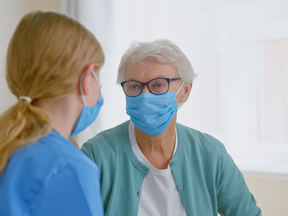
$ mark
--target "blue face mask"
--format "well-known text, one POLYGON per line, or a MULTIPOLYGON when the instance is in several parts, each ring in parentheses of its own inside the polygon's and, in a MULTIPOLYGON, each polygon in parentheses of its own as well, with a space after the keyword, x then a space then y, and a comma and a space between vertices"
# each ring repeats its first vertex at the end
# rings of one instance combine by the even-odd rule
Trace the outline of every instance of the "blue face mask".
POLYGON ((126 96, 126 112, 130 117, 135 126, 150 136, 157 136, 164 132, 164 131, 168 126, 176 113, 178 111, 177 107, 176 96, 182 87, 184 83, 184 81, 177 93, 175 92, 168 92, 164 94, 160 95, 156 95, 151 93, 143 93, 136 97, 132 97, 126 96))
POLYGON ((83 73, 80 79, 80 89, 84 105, 85 105, 82 110, 81 114, 75 127, 70 136, 71 137, 79 133, 85 129, 94 122, 98 115, 104 100, 103 99, 101 92, 100 85, 96 75, 94 71, 92 73, 96 80, 99 87, 99 96, 97 104, 94 106, 92 106, 88 107, 86 103, 82 89, 82 83, 83 73))

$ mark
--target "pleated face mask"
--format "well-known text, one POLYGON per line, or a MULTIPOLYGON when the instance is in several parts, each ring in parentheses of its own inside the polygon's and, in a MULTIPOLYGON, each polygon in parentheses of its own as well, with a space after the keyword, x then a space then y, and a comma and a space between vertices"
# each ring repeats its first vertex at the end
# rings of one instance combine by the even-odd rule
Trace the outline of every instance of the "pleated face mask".
POLYGON ((150 93, 143 93, 138 96, 134 97, 126 96, 126 112, 130 117, 135 126, 150 136, 157 136, 164 132, 164 131, 168 126, 178 110, 176 100, 176 96, 182 87, 184 83, 184 81, 176 94, 176 92, 168 92, 164 94, 157 95, 150 93))
POLYGON ((80 81, 80 89, 84 105, 81 114, 75 127, 70 136, 71 137, 72 137, 77 134, 84 130, 90 125, 94 122, 98 115, 103 104, 103 98, 101 92, 100 84, 94 71, 92 73, 96 80, 99 87, 99 96, 97 104, 94 106, 87 106, 82 89, 82 81, 83 75, 81 76, 80 81))

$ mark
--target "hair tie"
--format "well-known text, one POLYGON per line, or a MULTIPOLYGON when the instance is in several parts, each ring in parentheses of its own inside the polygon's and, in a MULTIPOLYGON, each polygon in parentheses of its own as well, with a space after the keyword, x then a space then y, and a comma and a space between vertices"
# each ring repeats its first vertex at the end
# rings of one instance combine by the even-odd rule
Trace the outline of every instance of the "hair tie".
POLYGON ((26 96, 21 96, 17 99, 21 100, 25 100, 29 102, 30 104, 32 101, 32 99, 30 97, 26 96))

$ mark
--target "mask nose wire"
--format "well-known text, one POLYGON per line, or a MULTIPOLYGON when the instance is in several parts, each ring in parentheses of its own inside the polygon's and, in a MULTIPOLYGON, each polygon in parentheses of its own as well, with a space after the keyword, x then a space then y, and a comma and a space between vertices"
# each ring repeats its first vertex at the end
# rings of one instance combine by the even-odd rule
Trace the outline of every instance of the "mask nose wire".
POLYGON ((185 82, 186 81, 183 81, 179 89, 176 94, 177 95, 183 86, 185 82))

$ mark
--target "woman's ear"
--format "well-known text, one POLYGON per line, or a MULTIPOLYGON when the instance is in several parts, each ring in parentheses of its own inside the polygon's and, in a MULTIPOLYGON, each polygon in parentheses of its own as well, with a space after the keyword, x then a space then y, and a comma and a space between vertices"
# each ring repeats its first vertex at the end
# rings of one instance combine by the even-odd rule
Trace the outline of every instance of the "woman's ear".
POLYGON ((191 83, 186 82, 183 86, 184 93, 183 94, 181 97, 180 102, 184 103, 185 102, 188 100, 192 87, 192 84, 194 83, 190 82, 191 83))
POLYGON ((90 80, 92 76, 91 75, 94 68, 94 64, 89 64, 83 72, 82 85, 82 90, 84 95, 87 95, 89 92, 89 78, 90 80))

